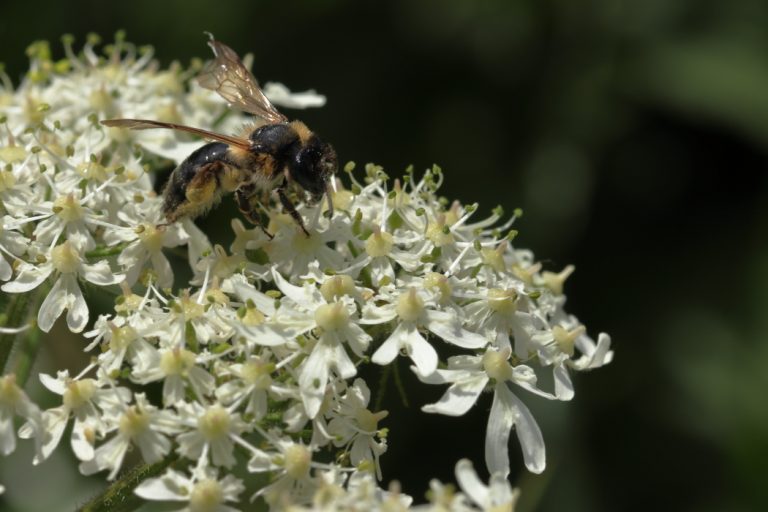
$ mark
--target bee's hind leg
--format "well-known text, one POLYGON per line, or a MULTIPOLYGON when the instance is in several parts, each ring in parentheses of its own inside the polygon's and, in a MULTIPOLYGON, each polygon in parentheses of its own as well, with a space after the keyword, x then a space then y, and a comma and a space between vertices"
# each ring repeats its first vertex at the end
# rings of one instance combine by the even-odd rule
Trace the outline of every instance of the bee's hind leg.
POLYGON ((262 231, 270 240, 275 236, 267 231, 253 206, 252 198, 256 191, 256 187, 251 185, 239 188, 235 192, 235 196, 239 210, 246 218, 251 223, 259 227, 262 231))

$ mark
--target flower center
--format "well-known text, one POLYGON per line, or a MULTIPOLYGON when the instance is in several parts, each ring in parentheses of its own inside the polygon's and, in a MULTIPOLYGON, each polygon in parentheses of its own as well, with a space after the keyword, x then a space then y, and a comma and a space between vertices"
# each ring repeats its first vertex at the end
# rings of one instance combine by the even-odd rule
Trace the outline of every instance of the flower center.
POLYGON ((344 274, 332 276, 323 283, 320 288, 321 293, 326 301, 330 302, 339 298, 345 295, 351 296, 355 290, 354 280, 349 276, 344 274))
POLYGON ((311 453, 307 447, 297 444, 293 444, 286 449, 284 453, 284 466, 287 474, 292 477, 298 480, 303 478, 309 473, 311 461, 311 453))
POLYGON ((507 360, 510 354, 510 349, 506 349, 501 351, 497 351, 489 348, 483 356, 482 362, 487 375, 491 378, 497 381, 502 382, 510 379, 513 373, 513 369, 507 360))
POLYGON ((452 244, 454 240, 449 228, 449 226, 446 222, 445 215, 440 214, 437 218, 436 221, 430 224, 427 229, 427 237, 433 242, 436 247, 441 247, 447 245, 452 244))
POLYGON ((153 225, 145 224, 141 224, 137 229, 139 239, 147 250, 152 253, 157 253, 162 250, 163 244, 164 232, 153 225))
POLYGON ((223 438, 229 433, 231 422, 230 413, 220 405, 213 405, 198 419, 198 427, 201 433, 208 441, 212 441, 223 438))
POLYGON ((481 253, 484 263, 498 272, 506 272, 506 264, 504 260, 504 254, 508 245, 504 241, 495 248, 482 248, 481 253))
POLYGON ((452 289, 447 277, 441 274, 434 272, 429 272, 424 281, 424 286, 428 288, 436 288, 440 296, 439 299, 441 303, 447 302, 450 298, 452 293, 452 289))
POLYGON ((16 379, 14 374, 10 374, 5 376, 0 377, 0 404, 13 407, 21 400, 22 396, 21 390, 16 383, 16 379))
POLYGON ((558 325, 551 329, 556 343, 561 351, 573 357, 574 351, 575 340, 587 330, 583 325, 580 325, 570 331, 558 325))
POLYGON ((387 417, 388 415, 388 411, 381 411, 374 413, 367 409, 361 409, 356 409, 355 418, 361 430, 370 433, 375 432, 378 428, 378 422, 387 417))
POLYGON ((365 242, 365 250, 370 257, 381 257, 389 254, 393 246, 393 238, 391 234, 386 232, 383 232, 376 226, 371 234, 365 242))
POLYGON ((160 361, 160 368, 165 376, 177 375, 186 376, 188 372, 195 364, 195 354, 188 350, 177 347, 163 352, 160 361))
POLYGON ((63 395, 63 404, 70 409, 77 409, 86 403, 91 400, 96 390, 96 386, 93 379, 84 379, 76 381, 72 381, 68 383, 63 395))
POLYGON ((16 183, 16 179, 12 171, 0 171, 0 192, 2 192, 12 188, 16 183))
POLYGON ((424 310, 424 304, 422 299, 418 295, 415 288, 410 288, 408 291, 400 295, 396 308, 396 312, 403 321, 414 321, 418 319, 424 310))
POLYGON ((204 479, 197 482, 194 486, 190 494, 189 507, 190 511, 195 512, 213 512, 219 509, 224 500, 223 491, 219 482, 211 479, 204 479))
POLYGON ((563 285, 567 278, 574 272, 575 268, 573 265, 567 265, 561 272, 557 273, 546 271, 542 272, 542 278, 544 281, 546 286, 556 295, 563 295, 563 285))
POLYGON ((76 272, 82 260, 79 253, 72 245, 69 240, 68 240, 52 249, 51 256, 53 267, 61 273, 71 273, 76 272))
POLYGON ((349 314, 343 303, 338 302, 331 304, 324 304, 318 307, 315 312, 315 320, 318 326, 327 331, 336 331, 348 325, 349 321, 349 314))
POLYGON ((507 290, 495 288, 488 291, 488 306, 494 311, 505 314, 510 314, 515 312, 516 306, 517 292, 513 289, 507 289, 507 290))
POLYGON ((272 381, 271 376, 271 372, 274 371, 274 364, 263 361, 259 358, 252 358, 242 366, 241 377, 249 384, 254 386, 257 389, 264 390, 270 388, 272 381))
POLYGON ((134 438, 140 435, 146 431, 150 424, 150 419, 149 415, 139 409, 135 406, 131 406, 121 415, 119 422, 119 429, 120 433, 130 438, 134 438))
POLYGON ((57 214, 62 219, 67 222, 71 222, 79 220, 83 218, 83 209, 77 200, 75 200, 74 195, 70 193, 65 196, 60 196, 54 201, 53 212, 57 214))
POLYGON ((128 325, 120 327, 111 326, 111 333, 112 335, 109 344, 110 350, 117 352, 122 350, 129 346, 138 336, 138 334, 134 328, 128 325))

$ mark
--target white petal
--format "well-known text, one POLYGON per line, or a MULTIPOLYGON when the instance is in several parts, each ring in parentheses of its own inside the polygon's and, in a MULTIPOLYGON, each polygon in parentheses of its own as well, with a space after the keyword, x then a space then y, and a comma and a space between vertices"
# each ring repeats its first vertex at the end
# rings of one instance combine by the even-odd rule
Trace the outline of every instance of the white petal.
POLYGON ((73 274, 66 276, 62 276, 62 280, 67 279, 69 310, 67 316, 67 321, 70 331, 77 333, 82 331, 85 327, 88 321, 89 315, 87 304, 76 280, 73 274))
POLYGON ((462 491, 476 504, 483 507, 489 504, 489 490, 479 478, 471 462, 467 459, 462 459, 456 464, 455 473, 457 482, 462 491))
POLYGON ((567 367, 563 364, 556 364, 553 369, 555 388, 555 396, 560 400, 566 401, 572 399, 574 395, 574 389, 567 367))
POLYGON ((449 313, 441 311, 427 310, 425 315, 427 320, 426 327, 432 332, 447 342, 463 348, 474 349, 483 347, 488 343, 488 339, 484 336, 463 329, 455 316, 449 313))
POLYGON ((101 286, 105 286, 118 283, 126 277, 122 274, 114 274, 109 265, 104 259, 94 264, 83 264, 81 267, 81 271, 84 279, 94 284, 101 286))
POLYGON ((437 369, 438 361, 438 355, 434 348, 418 331, 413 325, 412 327, 406 330, 401 345, 407 349, 409 357, 415 364, 419 373, 423 375, 428 375, 432 373, 437 369))
POLYGON ((0 418, 0 454, 4 455, 8 455, 14 451, 16 446, 16 440, 13 423, 11 418, 0 418))
POLYGON ((1 289, 6 292, 13 293, 23 293, 32 290, 41 284, 53 271, 53 267, 50 263, 42 265, 38 267, 23 262, 19 267, 19 273, 14 281, 8 282, 2 285, 1 289))
POLYGON ((185 501, 189 500, 189 493, 193 484, 189 480, 180 473, 173 470, 169 469, 163 476, 146 480, 134 489, 134 493, 140 497, 147 500, 168 501, 185 501))
POLYGON ((538 474, 545 470, 545 447, 542 434, 535 420, 527 407, 510 391, 505 383, 499 383, 496 387, 486 437, 485 455, 488 468, 491 473, 499 472, 505 476, 509 475, 509 467, 508 444, 511 428, 515 427, 517 436, 521 446, 525 465, 529 471, 538 474))
POLYGON ((268 82, 264 85, 263 92, 273 104, 289 108, 302 109, 310 107, 321 107, 325 105, 326 101, 326 97, 317 93, 313 90, 309 90, 302 92, 292 93, 283 83, 268 82))
POLYGON ((314 349, 301 368, 301 373, 299 377, 299 386, 306 413, 309 418, 313 418, 317 415, 323 400, 328 379, 328 365, 325 352, 320 342, 314 349))
POLYGON ((158 279, 158 285, 162 288, 169 288, 173 286, 173 280, 174 276, 172 268, 166 256, 160 251, 151 255, 151 262, 156 272, 158 279))
POLYGON ((273 266, 272 273, 276 285, 284 295, 299 305, 310 311, 314 311, 319 304, 325 303, 317 287, 313 286, 307 286, 301 287, 293 285, 283 278, 279 272, 278 273, 273 266))
POLYGON ((375 363, 381 365, 386 365, 392 362, 397 357, 400 347, 399 343, 400 333, 404 328, 402 324, 399 324, 392 333, 373 354, 371 360, 375 363))
POLYGON ((245 337, 247 341, 264 346, 276 346, 283 345, 291 340, 289 337, 266 325, 248 326, 240 324, 241 325, 236 325, 236 329, 240 335, 245 337))
POLYGON ((5 259, 1 254, 0 256, 0 280, 6 281, 12 277, 12 269, 9 263, 5 259))
POLYGON ((44 332, 49 332, 54 323, 66 307, 67 295, 66 285, 62 275, 56 282, 41 305, 39 310, 37 319, 39 328, 44 332))
POLYGON ((477 378, 464 380, 449 387, 439 401, 433 404, 425 405, 422 410, 429 413, 437 413, 452 416, 460 416, 466 413, 476 402, 480 394, 489 380, 487 376, 478 376, 477 378))
POLYGON ((93 444, 93 432, 96 431, 96 426, 87 421, 76 420, 70 438, 70 445, 77 458, 82 461, 91 460, 95 454, 95 450, 93 444))

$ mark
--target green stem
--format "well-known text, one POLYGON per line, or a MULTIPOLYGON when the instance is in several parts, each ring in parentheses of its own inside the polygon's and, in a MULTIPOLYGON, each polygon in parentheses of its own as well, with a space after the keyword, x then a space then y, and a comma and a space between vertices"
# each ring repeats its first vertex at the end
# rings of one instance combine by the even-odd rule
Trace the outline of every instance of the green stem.
POLYGON ((86 258, 90 260, 99 259, 105 258, 111 256, 119 255, 127 245, 126 243, 121 243, 114 246, 104 247, 98 247, 85 253, 86 258))
MULTIPOLYGON (((29 300, 29 294, 14 294, 9 298, 3 320, 2 326, 14 328, 22 325, 23 321, 26 317, 26 307, 29 300)), ((4 374, 12 350, 16 344, 15 341, 20 335, 16 333, 0 334, 0 367, 4 374)))
POLYGON ((178 457, 171 452, 165 459, 153 464, 145 464, 134 467, 111 485, 100 495, 78 509, 78 512, 128 512, 133 511, 144 505, 145 501, 134 494, 135 488, 144 481, 149 478, 157 476, 165 471, 178 457))

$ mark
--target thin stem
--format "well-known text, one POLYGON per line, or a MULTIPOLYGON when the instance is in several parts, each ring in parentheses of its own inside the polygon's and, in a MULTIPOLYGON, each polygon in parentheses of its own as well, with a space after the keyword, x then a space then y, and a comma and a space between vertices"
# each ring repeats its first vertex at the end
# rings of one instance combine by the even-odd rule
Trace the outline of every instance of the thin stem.
POLYGON ((156 463, 139 465, 126 472, 122 477, 107 488, 101 495, 97 496, 80 508, 77 512, 128 512, 136 510, 147 502, 133 493, 137 486, 149 478, 154 477, 164 472, 178 457, 172 452, 162 460, 156 463))

